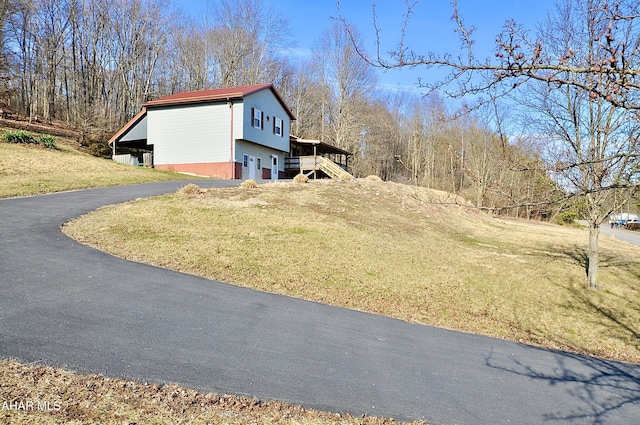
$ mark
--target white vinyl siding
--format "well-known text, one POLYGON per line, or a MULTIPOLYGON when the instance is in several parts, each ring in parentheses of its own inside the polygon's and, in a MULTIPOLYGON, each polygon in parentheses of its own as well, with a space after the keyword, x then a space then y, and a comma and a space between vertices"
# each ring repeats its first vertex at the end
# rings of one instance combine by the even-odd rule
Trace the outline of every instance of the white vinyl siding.
MULTIPOLYGON (((229 161, 231 155, 230 150, 230 139, 231 109, 225 102, 224 104, 210 104, 186 106, 176 106, 168 108, 151 108, 147 111, 148 129, 148 142, 154 145, 154 163, 159 164, 178 164, 220 162, 229 161)), ((241 117, 233 117, 236 122, 242 119, 242 114, 237 114, 241 117)), ((235 113, 242 108, 233 108, 235 113)))
MULTIPOLYGON (((236 141, 236 161, 242 164, 244 155, 250 155, 261 159, 261 168, 266 168, 270 167, 270 159, 273 154, 279 157, 279 171, 284 171, 284 164, 285 152, 274 150, 267 147, 241 140, 236 141)), ((243 167, 243 178, 247 178, 248 174, 248 170, 247 167, 243 167)), ((258 169, 257 174, 258 178, 261 178, 262 174, 262 169, 258 169)))

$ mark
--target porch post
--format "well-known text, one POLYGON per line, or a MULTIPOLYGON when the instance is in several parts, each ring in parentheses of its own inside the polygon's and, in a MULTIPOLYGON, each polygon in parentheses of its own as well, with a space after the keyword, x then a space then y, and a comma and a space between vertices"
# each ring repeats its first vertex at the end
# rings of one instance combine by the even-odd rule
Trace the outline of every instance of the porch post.
POLYGON ((314 154, 314 163, 313 176, 314 180, 316 179, 317 161, 317 147, 315 143, 313 144, 314 154))

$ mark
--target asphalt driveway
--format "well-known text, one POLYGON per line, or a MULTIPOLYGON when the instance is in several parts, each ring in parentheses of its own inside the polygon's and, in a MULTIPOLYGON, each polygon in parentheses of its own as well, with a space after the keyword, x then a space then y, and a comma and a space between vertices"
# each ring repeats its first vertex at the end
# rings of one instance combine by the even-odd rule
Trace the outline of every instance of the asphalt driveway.
MULTIPOLYGON (((63 222, 103 205, 176 190, 186 182, 167 182, 144 185, 77 191, 34 197, 0 200, 0 355, 87 372, 158 382, 173 382, 204 391, 238 394, 285 401, 325 410, 394 417, 400 420, 424 419, 434 424, 542 424, 631 424, 640 421, 640 366, 557 352, 480 336, 418 325, 374 315, 250 290, 120 259, 76 243, 58 231, 63 222)), ((228 185, 234 182, 198 182, 202 185, 228 185)))

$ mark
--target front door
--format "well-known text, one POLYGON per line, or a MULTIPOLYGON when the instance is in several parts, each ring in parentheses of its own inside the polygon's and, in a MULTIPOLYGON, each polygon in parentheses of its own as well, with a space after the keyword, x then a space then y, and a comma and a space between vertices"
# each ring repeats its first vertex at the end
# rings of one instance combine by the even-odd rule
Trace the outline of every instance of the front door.
POLYGON ((248 165, 248 178, 251 179, 255 179, 256 175, 256 160, 255 156, 249 156, 248 165))
POLYGON ((272 156, 271 175, 271 179, 274 180, 278 180, 278 157, 276 156, 272 156))

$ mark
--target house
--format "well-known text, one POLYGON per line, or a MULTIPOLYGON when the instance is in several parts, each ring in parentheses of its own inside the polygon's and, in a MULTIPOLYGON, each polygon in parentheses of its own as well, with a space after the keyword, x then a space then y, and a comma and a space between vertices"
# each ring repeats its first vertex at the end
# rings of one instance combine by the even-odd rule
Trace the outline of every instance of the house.
POLYGON ((138 154, 142 151, 145 165, 160 169, 226 179, 277 179, 285 176, 285 161, 290 149, 290 123, 295 117, 271 83, 240 87, 178 93, 146 102, 142 106, 141 111, 109 140, 115 160, 136 164, 139 160, 138 154), (123 156, 118 155, 118 151, 128 153, 123 156))

